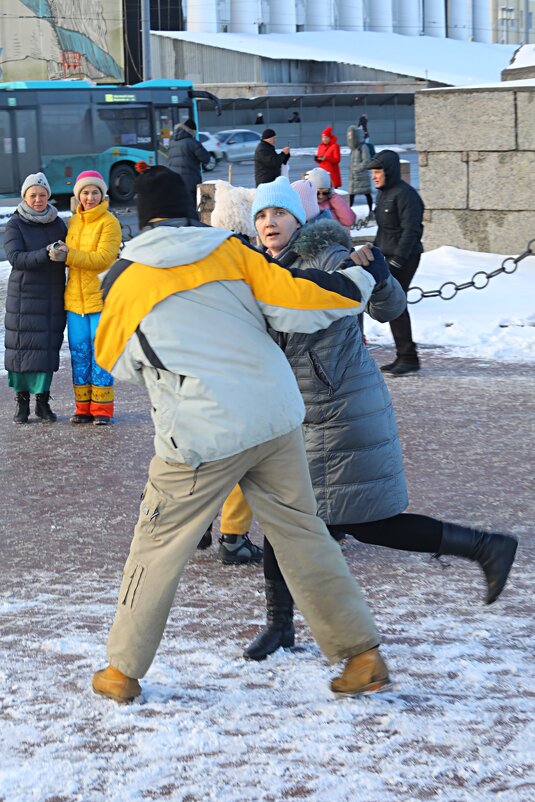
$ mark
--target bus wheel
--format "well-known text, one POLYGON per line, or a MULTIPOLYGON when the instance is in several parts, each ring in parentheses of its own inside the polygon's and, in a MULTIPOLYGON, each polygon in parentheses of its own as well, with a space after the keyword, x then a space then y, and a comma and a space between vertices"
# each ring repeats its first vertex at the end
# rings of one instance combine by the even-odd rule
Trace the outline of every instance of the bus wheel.
POLYGON ((112 199, 117 202, 128 202, 132 200, 134 196, 134 183, 136 179, 136 173, 133 167, 127 164, 120 164, 112 169, 110 176, 109 194, 112 199))

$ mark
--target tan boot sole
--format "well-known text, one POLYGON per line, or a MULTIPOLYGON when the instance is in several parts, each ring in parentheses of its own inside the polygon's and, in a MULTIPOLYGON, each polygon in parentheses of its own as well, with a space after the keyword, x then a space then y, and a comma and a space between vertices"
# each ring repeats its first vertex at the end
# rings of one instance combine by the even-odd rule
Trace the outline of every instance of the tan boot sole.
POLYGON ((385 679, 370 683, 362 688, 355 691, 349 691, 347 692, 336 690, 331 687, 331 690, 337 698, 341 698, 356 697, 364 695, 371 695, 377 693, 385 692, 394 689, 394 684, 389 679, 385 679))
POLYGON ((126 697, 122 697, 114 694, 110 692, 101 691, 92 686, 92 689, 95 694, 115 701, 120 704, 129 704, 136 700, 140 695, 138 694, 134 696, 126 697))

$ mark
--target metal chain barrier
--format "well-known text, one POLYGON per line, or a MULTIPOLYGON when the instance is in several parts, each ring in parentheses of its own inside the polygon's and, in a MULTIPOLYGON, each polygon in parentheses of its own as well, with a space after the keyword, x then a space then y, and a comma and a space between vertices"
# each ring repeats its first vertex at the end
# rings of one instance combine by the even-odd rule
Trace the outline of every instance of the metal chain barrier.
POLYGON ((458 292, 465 289, 472 288, 479 290, 485 289, 490 280, 501 273, 510 274, 514 273, 517 269, 519 263, 527 257, 535 255, 535 238, 528 243, 527 248, 523 253, 516 258, 512 257, 508 257, 503 260, 501 267, 490 272, 480 271, 476 272, 469 281, 460 284, 456 284, 452 281, 448 281, 441 285, 439 289, 425 291, 419 287, 410 287, 407 294, 407 304, 414 304, 419 303, 423 298, 440 297, 443 301, 452 300, 458 292), (416 294, 416 297, 411 299, 411 293, 416 294))

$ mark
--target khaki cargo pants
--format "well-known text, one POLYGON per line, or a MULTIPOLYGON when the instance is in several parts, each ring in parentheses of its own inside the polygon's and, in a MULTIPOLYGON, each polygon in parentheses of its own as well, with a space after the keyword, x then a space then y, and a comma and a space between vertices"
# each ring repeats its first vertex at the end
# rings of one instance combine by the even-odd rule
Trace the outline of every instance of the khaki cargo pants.
POLYGON ((349 571, 340 549, 316 514, 316 503, 308 470, 301 427, 292 432, 225 459, 202 464, 198 469, 167 463, 157 456, 152 459, 139 516, 123 576, 115 619, 108 640, 107 652, 110 663, 130 677, 141 678, 150 667, 160 642, 182 571, 204 533, 233 487, 239 482, 247 501, 271 543, 289 589, 324 654, 332 663, 353 656, 378 645, 379 639, 370 611, 356 582, 349 571))

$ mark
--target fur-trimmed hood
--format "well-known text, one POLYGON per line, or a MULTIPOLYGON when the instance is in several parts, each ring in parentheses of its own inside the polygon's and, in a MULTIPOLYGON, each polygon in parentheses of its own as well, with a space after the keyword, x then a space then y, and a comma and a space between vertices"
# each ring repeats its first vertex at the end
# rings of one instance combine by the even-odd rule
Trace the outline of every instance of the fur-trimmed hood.
POLYGON ((350 236, 346 228, 333 219, 325 219, 315 222, 309 223, 298 230, 297 235, 291 245, 292 251, 305 260, 313 257, 323 250, 332 245, 340 245, 348 249, 352 249, 352 244, 350 236))

